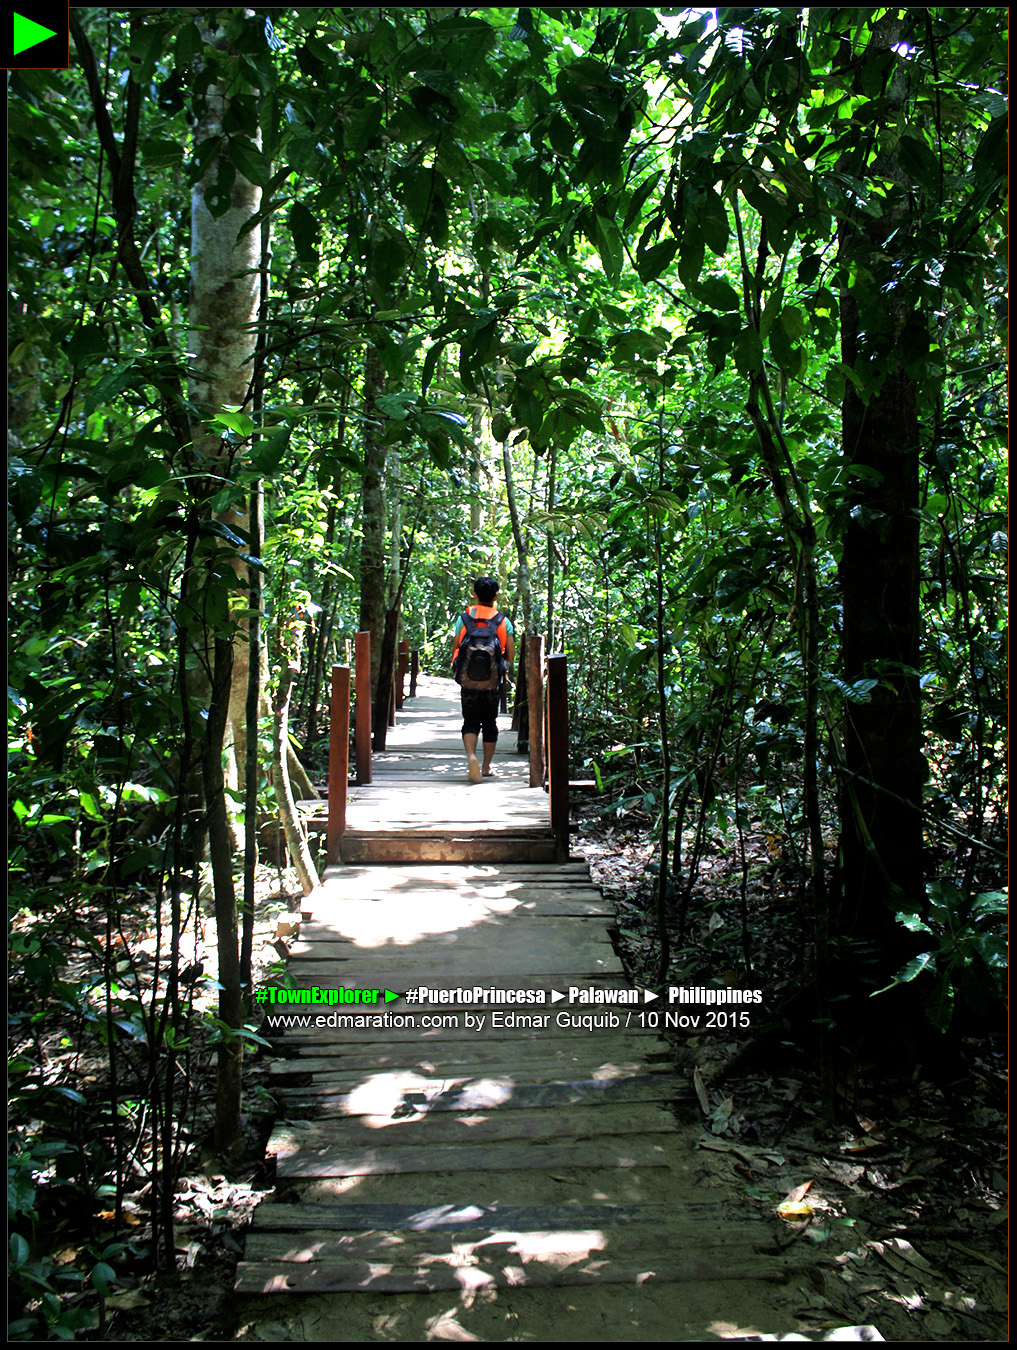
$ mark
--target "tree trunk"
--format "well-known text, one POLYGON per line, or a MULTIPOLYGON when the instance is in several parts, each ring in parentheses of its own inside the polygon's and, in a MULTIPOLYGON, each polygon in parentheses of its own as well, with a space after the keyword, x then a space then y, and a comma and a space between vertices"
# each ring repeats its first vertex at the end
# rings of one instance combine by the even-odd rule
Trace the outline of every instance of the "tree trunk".
POLYGON ((517 590, 524 617, 524 632, 533 633, 533 614, 532 595, 526 543, 521 523, 516 500, 513 469, 508 438, 502 444, 506 489, 511 525, 517 553, 517 590))
POLYGON ((386 611, 382 639, 372 723, 373 730, 372 747, 375 752, 382 752, 385 748, 392 700, 401 605, 397 604, 386 611))
POLYGON ((214 641, 214 665, 205 744, 202 757, 202 772, 210 859, 212 869, 218 962, 219 1018, 226 1029, 219 1048, 214 1133, 215 1147, 220 1156, 227 1156, 239 1146, 241 1135, 241 1075, 243 1044, 239 1037, 243 1016, 236 900, 232 867, 232 847, 226 805, 223 754, 224 740, 229 704, 233 648, 228 636, 217 636, 214 641))
POLYGON ((359 630, 371 633, 371 678, 373 695, 377 693, 386 608, 386 506, 384 480, 386 453, 374 399, 383 387, 384 377, 379 354, 376 349, 370 348, 365 361, 365 429, 362 495, 362 537, 360 559, 360 591, 359 630))
POLYGON ((320 882, 303 833, 300 828, 287 765, 289 700, 292 685, 299 672, 299 663, 286 656, 280 677, 274 708, 274 761, 276 796, 281 821, 291 859, 298 873, 304 895, 310 895, 319 887, 320 882))
POLYGON ((480 541, 483 525, 482 462, 481 447, 483 443, 484 425, 484 408, 478 405, 472 411, 472 439, 473 445, 470 457, 470 479, 471 483, 470 504, 470 527, 471 537, 475 545, 480 541))
MULTIPOLYGON (((870 172, 897 187, 882 216, 842 227, 841 244, 843 262, 885 279, 876 302, 860 315, 854 290, 844 292, 841 307, 843 360, 863 384, 862 394, 849 382, 842 410, 843 452, 850 488, 840 572, 844 610, 843 668, 845 681, 876 680, 867 701, 846 701, 841 834, 844 895, 843 933, 855 941, 852 979, 882 985, 895 974, 909 949, 906 932, 894 921, 898 909, 920 910, 924 903, 922 800, 924 772, 918 666, 920 635, 919 576, 920 439, 917 384, 900 359, 905 328, 925 325, 906 273, 896 269, 895 258, 912 252, 909 238, 915 199, 895 149, 878 157, 870 172)), ((887 55, 904 40, 906 29, 894 10, 875 24, 867 55, 887 55)), ((886 95, 889 103, 903 110, 908 90, 904 60, 899 59, 886 95)), ((887 1013, 864 998, 864 1007, 878 1019, 887 1013)))
MULTIPOLYGON (((244 894, 241 941, 241 979, 250 1002, 253 990, 253 940, 255 909, 258 815, 258 759, 257 728, 263 694, 261 677, 262 659, 262 593, 259 571, 251 568, 249 637, 250 649, 246 721, 249 732, 246 749, 244 800, 245 835, 244 858, 244 894)), ((252 485, 250 516, 252 551, 255 556, 260 556, 263 522, 263 496, 261 484, 252 485)))
MULTIPOLYGON (((844 405, 844 453, 847 463, 874 473, 855 482, 841 565, 844 612, 844 678, 850 685, 862 679, 877 679, 868 702, 847 702, 845 710, 845 782, 842 818, 843 876, 851 932, 881 946, 895 929, 894 912, 923 906, 922 792, 924 773, 919 685, 919 469, 917 399, 914 382, 898 367, 866 408, 852 391, 844 405)), ((854 344, 853 317, 845 313, 845 361, 850 361, 854 344)))
MULTIPOLYGON (((191 274, 189 350, 193 355, 189 385, 189 397, 196 414, 191 427, 195 457, 216 487, 235 475, 236 440, 228 440, 225 429, 209 427, 206 420, 225 411, 251 411, 254 388, 254 349, 263 281, 262 236, 258 230, 240 231, 260 209, 263 191, 229 164, 224 126, 231 98, 224 84, 214 83, 207 90, 204 108, 194 132, 195 145, 212 139, 222 146, 191 191, 191 274), (221 173, 234 174, 227 207, 224 211, 219 182, 221 173)), ((245 619, 235 625, 233 671, 226 745, 232 747, 231 786, 241 787, 246 773, 246 719, 249 649, 245 619)), ((220 522, 249 542, 250 516, 239 495, 236 506, 218 514, 220 522)), ((235 551, 230 561, 241 587, 247 586, 248 568, 235 551)), ((210 44, 224 54, 231 51, 227 38, 205 34, 210 44)))

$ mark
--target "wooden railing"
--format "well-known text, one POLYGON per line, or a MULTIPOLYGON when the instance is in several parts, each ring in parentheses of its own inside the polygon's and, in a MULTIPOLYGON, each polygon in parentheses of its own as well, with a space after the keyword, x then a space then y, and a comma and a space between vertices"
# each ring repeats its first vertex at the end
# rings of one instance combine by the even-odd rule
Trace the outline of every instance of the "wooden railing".
POLYGON ((547 657, 547 736, 549 805, 551 829, 556 841, 556 850, 559 861, 567 861, 569 856, 569 741, 567 675, 566 657, 561 653, 547 657))
MULTIPOLYGON (((543 787, 546 761, 550 824, 559 862, 569 858, 569 743, 567 666, 564 654, 549 655, 546 660, 546 699, 544 683, 543 637, 528 634, 526 679, 529 710, 529 786, 543 787)), ((349 666, 334 665, 332 671, 326 847, 326 864, 339 862, 346 825, 347 792, 349 783, 351 683, 355 686, 354 735, 355 781, 358 786, 372 782, 372 709, 370 693, 370 633, 360 631, 355 638, 355 683, 349 666)), ((417 652, 410 653, 406 641, 400 646, 396 701, 402 707, 402 690, 407 670, 411 672, 410 697, 415 696, 418 670, 417 652)))
MULTIPOLYGON (((330 714, 329 776, 326 836, 326 864, 339 862, 342 837, 345 831, 349 765, 351 690, 351 672, 348 666, 334 665, 333 669, 330 714)), ((370 632, 357 632, 355 647, 355 685, 356 695, 354 717, 355 782, 358 786, 372 782, 372 716, 370 662, 370 632)))
POLYGON ((349 764, 350 690, 350 667, 333 665, 330 710, 330 736, 326 844, 326 864, 339 862, 342 836, 345 831, 349 764))
MULTIPOLYGON (((372 721, 370 632, 363 631, 356 634, 356 685, 357 695, 355 717, 356 781, 358 785, 370 783, 372 779, 371 757, 372 751, 372 721)), ((348 738, 348 713, 347 709, 346 733, 348 738)))

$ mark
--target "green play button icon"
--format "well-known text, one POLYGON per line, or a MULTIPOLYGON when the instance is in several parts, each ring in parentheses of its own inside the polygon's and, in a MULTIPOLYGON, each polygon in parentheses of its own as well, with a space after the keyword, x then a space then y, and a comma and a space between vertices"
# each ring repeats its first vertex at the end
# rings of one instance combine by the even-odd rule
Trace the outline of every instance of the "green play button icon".
POLYGON ((50 29, 14 11, 13 16, 13 54, 17 55, 43 42, 49 38, 58 36, 55 30, 50 29))

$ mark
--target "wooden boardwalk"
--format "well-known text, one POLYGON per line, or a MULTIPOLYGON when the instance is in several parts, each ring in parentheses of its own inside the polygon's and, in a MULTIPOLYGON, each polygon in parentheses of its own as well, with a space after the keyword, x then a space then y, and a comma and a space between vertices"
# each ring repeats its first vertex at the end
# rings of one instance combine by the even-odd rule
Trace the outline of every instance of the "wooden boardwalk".
POLYGON ((317 1295, 313 1317, 307 1299, 272 1300, 271 1324, 291 1339, 697 1339, 736 1281, 761 1291, 780 1275, 780 1261, 760 1254, 771 1239, 762 1224, 732 1215, 710 1193, 696 1193, 671 1104, 690 1100, 646 1014, 663 1005, 632 995, 609 937, 612 909, 592 883, 587 864, 477 860, 477 835, 493 817, 515 832, 540 830, 547 796, 525 786, 525 769, 499 747, 498 777, 471 787, 465 781, 457 708, 441 690, 409 706, 369 789, 358 791, 349 812, 352 831, 362 836, 378 829, 371 814, 387 813, 386 831, 459 843, 458 858, 428 863, 344 863, 331 869, 291 955, 290 971, 299 989, 428 990, 426 1000, 292 1009, 315 1017, 281 1035, 271 1085, 281 1112, 267 1150, 277 1159, 277 1192, 256 1210, 235 1287, 245 1295, 317 1295), (539 1297, 528 1315, 541 1323, 518 1332, 519 1301, 539 1297))
POLYGON ((528 788, 527 762, 516 755, 515 732, 501 730, 494 776, 472 786, 467 780, 456 685, 450 680, 422 679, 422 695, 408 700, 388 734, 386 752, 374 757, 372 783, 350 789, 341 854, 343 862, 458 861, 467 856, 474 861, 554 861, 555 845, 549 822, 547 794, 528 788))

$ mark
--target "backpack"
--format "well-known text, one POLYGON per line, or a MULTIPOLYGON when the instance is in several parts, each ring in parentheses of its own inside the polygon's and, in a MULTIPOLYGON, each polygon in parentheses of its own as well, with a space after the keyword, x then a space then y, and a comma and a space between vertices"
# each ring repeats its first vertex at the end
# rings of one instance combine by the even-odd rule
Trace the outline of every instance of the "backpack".
POLYGON ((477 619, 465 611, 461 618, 465 631, 456 660, 454 671, 456 682, 465 689, 476 690, 497 690, 500 686, 507 665, 497 631, 504 618, 499 612, 489 619, 477 619))

